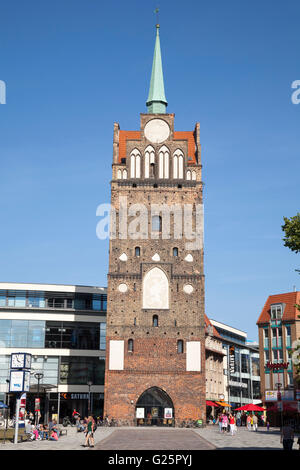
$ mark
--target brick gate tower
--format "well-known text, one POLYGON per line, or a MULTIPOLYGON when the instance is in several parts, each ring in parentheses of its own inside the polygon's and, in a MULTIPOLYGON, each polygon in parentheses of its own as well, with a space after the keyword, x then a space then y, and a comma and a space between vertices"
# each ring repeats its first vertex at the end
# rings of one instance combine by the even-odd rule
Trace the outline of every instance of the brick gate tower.
POLYGON ((107 320, 107 344, 104 415, 118 420, 120 424, 140 424, 173 425, 188 420, 205 419, 204 279, 202 235, 203 227, 200 128, 198 122, 193 131, 174 131, 174 115, 166 112, 167 103, 164 88, 159 33, 159 25, 156 25, 156 38, 149 94, 146 105, 148 112, 140 115, 140 131, 121 131, 118 124, 114 124, 111 193, 112 218, 109 257, 107 320))

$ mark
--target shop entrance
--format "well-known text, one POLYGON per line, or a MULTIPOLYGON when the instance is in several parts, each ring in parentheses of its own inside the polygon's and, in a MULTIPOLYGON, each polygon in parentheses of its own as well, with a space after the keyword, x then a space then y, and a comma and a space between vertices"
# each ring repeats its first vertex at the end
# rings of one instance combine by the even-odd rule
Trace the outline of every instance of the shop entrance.
POLYGON ((148 426, 174 426, 174 408, 172 400, 166 392, 157 387, 152 387, 145 391, 139 398, 136 405, 136 422, 137 426, 143 425, 148 426))

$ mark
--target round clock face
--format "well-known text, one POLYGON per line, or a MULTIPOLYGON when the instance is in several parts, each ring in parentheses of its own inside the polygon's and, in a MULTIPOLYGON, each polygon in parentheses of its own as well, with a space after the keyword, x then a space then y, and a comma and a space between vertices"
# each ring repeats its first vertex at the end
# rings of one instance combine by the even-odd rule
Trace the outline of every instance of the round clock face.
POLYGON ((24 361, 24 355, 22 354, 14 354, 12 357, 12 367, 21 368, 23 367, 24 361))
POLYGON ((152 119, 145 125, 144 132, 145 136, 150 142, 155 143, 161 143, 167 139, 169 137, 170 133, 170 129, 168 125, 164 120, 160 119, 152 119))

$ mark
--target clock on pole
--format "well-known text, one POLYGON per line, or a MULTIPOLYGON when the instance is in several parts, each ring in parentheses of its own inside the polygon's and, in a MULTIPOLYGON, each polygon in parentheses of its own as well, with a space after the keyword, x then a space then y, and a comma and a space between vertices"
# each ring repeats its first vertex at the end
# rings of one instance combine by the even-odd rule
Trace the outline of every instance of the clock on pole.
POLYGON ((11 363, 10 368, 13 369, 30 369, 31 367, 31 361, 32 355, 27 353, 21 352, 11 353, 11 363))

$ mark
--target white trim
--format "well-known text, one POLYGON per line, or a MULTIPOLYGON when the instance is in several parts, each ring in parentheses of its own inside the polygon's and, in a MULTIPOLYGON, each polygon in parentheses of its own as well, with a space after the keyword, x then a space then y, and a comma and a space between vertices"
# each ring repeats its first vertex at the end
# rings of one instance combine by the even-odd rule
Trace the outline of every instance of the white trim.
POLYGON ((32 356, 47 356, 51 357, 64 356, 71 356, 92 357, 101 357, 99 356, 105 357, 105 351, 101 350, 81 350, 83 349, 78 350, 74 349, 74 350, 67 349, 41 348, 26 348, 15 347, 11 348, 0 348, 0 355, 10 355, 11 353, 18 352, 23 351, 21 352, 32 354, 32 356))
POLYGON ((0 282, 0 290, 20 290, 24 291, 29 290, 37 291, 56 292, 91 293, 103 294, 107 292, 107 288, 102 287, 70 285, 43 284, 21 283, 0 282))
POLYGON ((230 332, 238 334, 239 336, 243 336, 243 337, 247 338, 247 333, 244 332, 235 328, 229 326, 217 321, 210 319, 209 319, 210 321, 214 326, 219 327, 230 332))
POLYGON ((18 311, 11 310, 0 311, 0 320, 32 320, 53 321, 51 320, 60 321, 66 321, 97 322, 101 321, 106 323, 106 317, 98 315, 93 316, 85 315, 81 315, 72 313, 68 314, 58 313, 56 309, 52 312, 44 311, 40 309, 35 312, 31 311, 26 312, 22 311, 18 312, 18 311))

